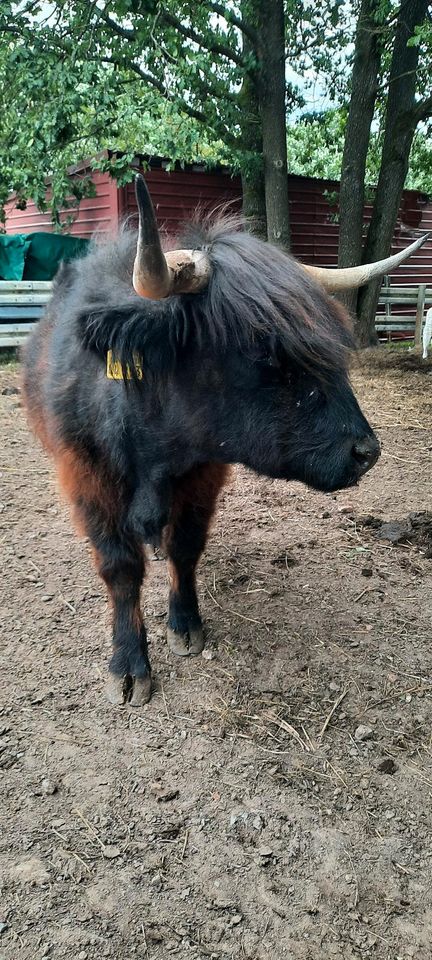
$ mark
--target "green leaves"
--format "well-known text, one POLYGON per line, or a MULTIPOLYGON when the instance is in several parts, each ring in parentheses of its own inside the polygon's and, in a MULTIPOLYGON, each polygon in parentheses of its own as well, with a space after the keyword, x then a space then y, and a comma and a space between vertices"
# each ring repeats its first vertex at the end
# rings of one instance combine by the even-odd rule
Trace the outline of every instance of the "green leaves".
MULTIPOLYGON (((135 153, 163 154, 171 163, 203 160, 208 163, 224 162, 252 176, 261 170, 260 119, 257 102, 262 50, 256 31, 258 0, 98 0, 97 4, 76 0, 52 0, 51 4, 2 0, 0 11, 0 209, 11 190, 24 202, 27 197, 49 205, 58 224, 62 205, 78 201, 77 193, 92 190, 89 180, 72 189, 66 174, 68 165, 107 149, 123 151, 124 157, 98 161, 123 183, 132 177, 128 162, 135 153), (50 179, 50 197, 45 201, 46 177, 50 179)), ((352 41, 358 4, 332 0, 328 5, 286 0, 286 48, 289 77, 298 75, 300 89, 287 82, 287 113, 296 117, 288 132, 289 165, 293 172, 326 177, 339 177, 350 75, 348 50, 352 41), (299 108, 317 83, 327 104, 332 97, 337 107, 313 118, 299 115, 299 108)), ((430 162, 426 134, 418 133, 409 181, 425 188, 430 182, 430 162)), ((428 52, 432 41, 429 21, 417 33, 412 42, 420 44, 423 66, 419 96, 425 96, 430 88, 428 52)), ((375 180, 379 164, 379 109, 370 153, 369 176, 375 180)), ((398 9, 395 0, 381 0, 377 5, 377 26, 389 31, 389 11, 398 9)), ((386 76, 384 72, 382 102, 385 98, 386 76)))

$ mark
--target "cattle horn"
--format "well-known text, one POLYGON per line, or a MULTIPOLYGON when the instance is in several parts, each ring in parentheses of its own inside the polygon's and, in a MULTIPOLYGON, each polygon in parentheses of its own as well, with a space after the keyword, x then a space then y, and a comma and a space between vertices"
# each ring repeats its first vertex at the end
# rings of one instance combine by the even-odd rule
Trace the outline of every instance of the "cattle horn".
POLYGON ((390 257, 379 261, 346 268, 325 268, 302 264, 305 271, 327 290, 334 293, 357 288, 376 278, 381 277, 395 269, 403 262, 410 257, 430 238, 431 234, 427 233, 420 237, 403 250, 390 257))
POLYGON ((136 254, 133 271, 133 285, 137 294, 143 297, 158 300, 170 295, 198 291, 208 284, 210 273, 210 264, 207 256, 202 251, 188 250, 176 250, 163 253, 154 208, 144 178, 138 173, 135 182, 136 197, 139 216, 139 228, 136 254))

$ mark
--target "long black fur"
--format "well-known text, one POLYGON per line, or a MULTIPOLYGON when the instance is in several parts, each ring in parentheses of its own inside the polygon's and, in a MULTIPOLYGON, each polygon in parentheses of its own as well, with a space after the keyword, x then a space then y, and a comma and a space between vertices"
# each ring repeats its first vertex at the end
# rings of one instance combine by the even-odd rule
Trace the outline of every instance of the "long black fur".
POLYGON ((196 344, 204 342, 220 349, 234 347, 247 352, 252 345, 265 345, 266 351, 280 360, 281 353, 292 363, 326 380, 332 372, 346 367, 352 340, 345 313, 305 272, 291 256, 239 229, 240 221, 232 216, 207 227, 192 225, 175 246, 179 249, 187 247, 206 251, 212 266, 209 285, 199 294, 175 296, 159 302, 142 299, 133 292, 132 272, 136 246, 136 232, 125 230, 114 242, 95 247, 89 256, 68 266, 55 283, 53 306, 60 300, 69 317, 77 319, 83 344, 102 355, 111 348, 124 366, 133 364, 133 356, 145 354, 147 366, 156 372, 171 369, 192 337, 196 344))

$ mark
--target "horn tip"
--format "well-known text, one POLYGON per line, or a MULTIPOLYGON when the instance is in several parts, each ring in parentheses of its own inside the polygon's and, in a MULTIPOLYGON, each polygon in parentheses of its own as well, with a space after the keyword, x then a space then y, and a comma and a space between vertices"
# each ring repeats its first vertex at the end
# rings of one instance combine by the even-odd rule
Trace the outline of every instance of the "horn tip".
POLYGON ((150 197, 147 185, 144 177, 141 173, 137 173, 135 177, 135 193, 137 200, 139 206, 148 205, 150 197))

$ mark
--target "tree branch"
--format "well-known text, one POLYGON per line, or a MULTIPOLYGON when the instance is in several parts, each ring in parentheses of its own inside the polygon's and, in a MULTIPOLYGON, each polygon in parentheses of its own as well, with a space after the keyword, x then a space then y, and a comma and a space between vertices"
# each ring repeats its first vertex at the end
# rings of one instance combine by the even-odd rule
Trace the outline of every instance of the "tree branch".
MULTIPOLYGON (((160 20, 169 26, 173 27, 181 36, 194 42, 211 53, 223 56, 240 66, 244 65, 243 57, 228 45, 218 43, 207 40, 192 27, 188 27, 176 16, 166 11, 161 11, 160 16, 160 20)), ((122 27, 103 10, 95 8, 96 15, 118 36, 128 41, 134 41, 138 39, 138 35, 136 31, 132 29, 122 27)))
POLYGON ((162 82, 143 69, 137 64, 131 61, 126 64, 112 57, 105 56, 103 57, 94 57, 88 58, 93 62, 99 63, 102 62, 117 66, 123 69, 129 69, 136 74, 150 86, 158 90, 162 97, 170 102, 177 102, 180 110, 192 118, 204 123, 207 122, 207 118, 203 112, 199 111, 192 107, 185 101, 172 96, 162 82))
POLYGON ((122 38, 129 41, 133 41, 137 39, 137 34, 133 29, 125 28, 120 25, 108 15, 105 11, 95 7, 94 11, 100 20, 101 18, 108 27, 115 33, 122 38))
POLYGON ((209 41, 199 34, 191 27, 186 27, 181 20, 172 14, 163 11, 161 14, 161 20, 175 29, 183 36, 209 52, 218 55, 223 56, 230 60, 240 67, 244 67, 244 60, 242 55, 233 50, 230 46, 209 41))
POLYGON ((233 13, 225 8, 222 3, 210 1, 207 5, 210 10, 223 18, 227 22, 236 27, 251 41, 253 45, 256 45, 258 38, 257 32, 248 24, 242 19, 238 17, 233 13))
POLYGON ((417 123, 425 120, 432 115, 432 95, 417 103, 415 107, 414 114, 415 119, 417 123))

